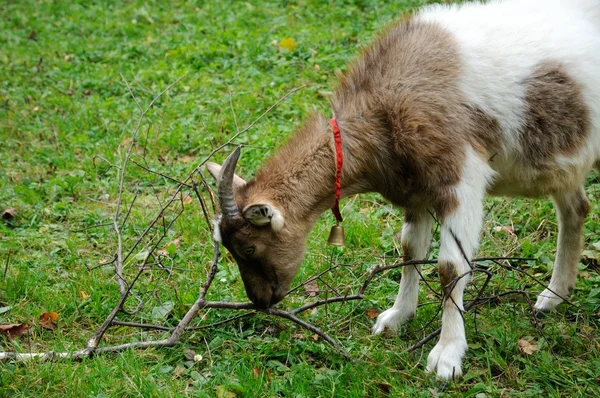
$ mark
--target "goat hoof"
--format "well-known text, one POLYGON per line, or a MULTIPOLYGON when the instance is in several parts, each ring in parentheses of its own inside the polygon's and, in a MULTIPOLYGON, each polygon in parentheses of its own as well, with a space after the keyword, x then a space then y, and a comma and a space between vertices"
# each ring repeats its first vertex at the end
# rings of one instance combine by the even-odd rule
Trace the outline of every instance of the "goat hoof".
POLYGON ((463 357, 467 350, 466 342, 454 342, 442 343, 438 342, 429 355, 427 361, 427 372, 435 372, 440 379, 446 381, 456 380, 462 376, 461 362, 463 357))
POLYGON ((537 311, 546 312, 546 313, 554 311, 557 307, 564 299, 561 297, 565 297, 569 294, 562 294, 561 289, 555 288, 550 289, 545 289, 538 297, 534 307, 537 311), (558 295, 553 292, 558 292, 558 295))

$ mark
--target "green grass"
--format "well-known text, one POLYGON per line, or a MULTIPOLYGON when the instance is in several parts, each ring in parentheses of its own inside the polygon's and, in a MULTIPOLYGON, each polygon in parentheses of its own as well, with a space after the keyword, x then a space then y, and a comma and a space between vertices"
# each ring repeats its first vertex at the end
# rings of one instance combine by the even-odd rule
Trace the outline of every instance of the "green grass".
MULTIPOLYGON (((0 208, 16 208, 15 220, 0 222, 0 272, 11 253, 5 277, 0 273, 0 308, 11 307, 0 315, 0 324, 28 322, 31 333, 14 343, 0 339, 0 350, 36 351, 80 349, 114 306, 119 296, 111 267, 90 270, 112 255, 116 246, 111 227, 89 228, 112 220, 118 191, 118 171, 103 160, 120 165, 139 114, 123 80, 122 74, 143 106, 178 77, 186 77, 158 101, 143 123, 133 159, 174 178, 184 179, 215 146, 223 143, 236 131, 229 93, 240 125, 245 126, 293 87, 307 86, 284 102, 237 142, 246 144, 239 173, 250 177, 264 158, 314 109, 328 114, 327 98, 335 81, 335 75, 389 20, 426 1, 398 1, 384 5, 377 1, 164 2, 4 1, 0 8, 0 208), (58 330, 43 330, 38 317, 47 310, 59 312, 58 330), (299 45, 292 51, 280 50, 271 43, 290 37, 299 45)), ((321 308, 303 317, 336 338, 357 360, 353 364, 307 332, 281 320, 258 315, 213 328, 186 333, 176 347, 108 354, 81 361, 0 363, 0 396, 250 396, 332 397, 454 395, 477 396, 586 396, 600 393, 600 278, 597 267, 600 256, 599 182, 597 175, 590 177, 588 193, 594 206, 585 227, 586 253, 573 299, 577 307, 565 305, 542 321, 544 338, 536 328, 527 300, 512 296, 468 314, 466 321, 470 349, 465 360, 465 379, 442 386, 424 371, 426 356, 434 342, 410 354, 404 350, 440 325, 438 321, 428 324, 438 307, 425 304, 400 336, 372 337, 366 308, 386 309, 394 301, 400 270, 379 277, 367 292, 367 300, 321 308), (526 337, 536 341, 540 349, 530 356, 520 355, 517 340, 526 337), (184 359, 183 348, 191 348, 205 358, 196 364, 184 359)), ((305 264, 297 282, 328 266, 331 254, 335 262, 343 265, 325 280, 340 291, 356 288, 373 265, 394 262, 394 235, 402 226, 400 214, 373 194, 343 201, 349 246, 333 254, 324 242, 334 217, 326 213, 311 236, 305 264)), ((180 237, 181 245, 172 256, 170 279, 161 268, 145 273, 134 292, 145 304, 135 316, 119 315, 119 319, 174 325, 195 299, 212 257, 212 244, 198 204, 195 200, 168 232, 165 242, 180 237), (173 308, 163 318, 155 311, 165 304, 173 308)), ((547 282, 556 248, 556 221, 549 201, 490 199, 480 255, 536 257, 529 271, 547 282), (517 238, 494 228, 514 225, 517 238)), ((126 207, 137 190, 136 206, 123 233, 128 248, 177 185, 130 164, 124 198, 126 207)), ((225 254, 209 299, 242 300, 246 297, 234 262, 225 254)), ((542 289, 524 276, 500 269, 491 282, 489 294, 526 287, 532 299, 542 289)), ((161 338, 161 333, 115 326, 105 335, 105 345, 161 338)), ((203 312, 194 325, 222 320, 234 313, 214 310, 203 312)), ((283 302, 288 308, 307 301, 301 291, 283 302)), ((422 286, 420 303, 434 302, 433 295, 422 286)), ((128 276, 135 274, 137 261, 134 257, 125 269, 128 276)), ((484 277, 479 275, 467 294, 473 295, 484 277)), ((434 267, 425 267, 425 276, 438 277, 434 267)), ((131 299, 126 308, 133 309, 138 301, 131 299)), ((226 151, 215 156, 221 162, 226 151)), ((437 236, 432 255, 437 254, 437 236)))

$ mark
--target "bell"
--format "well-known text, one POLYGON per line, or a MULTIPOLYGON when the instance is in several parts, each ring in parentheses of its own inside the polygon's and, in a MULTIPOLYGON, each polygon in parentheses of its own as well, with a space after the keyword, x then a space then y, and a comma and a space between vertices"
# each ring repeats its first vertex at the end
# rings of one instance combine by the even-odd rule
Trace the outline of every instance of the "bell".
POLYGON ((342 226, 338 224, 333 226, 330 232, 330 234, 328 238, 328 244, 336 246, 345 246, 345 236, 344 231, 342 226))

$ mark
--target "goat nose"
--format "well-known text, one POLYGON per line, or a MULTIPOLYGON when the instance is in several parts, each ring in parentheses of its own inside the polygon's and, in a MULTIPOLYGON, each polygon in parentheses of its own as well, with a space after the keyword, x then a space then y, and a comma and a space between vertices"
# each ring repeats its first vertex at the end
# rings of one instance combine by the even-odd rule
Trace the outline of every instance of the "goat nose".
POLYGON ((281 288, 277 286, 272 288, 272 294, 271 296, 270 305, 273 306, 281 301, 285 297, 285 293, 282 292, 281 288))
POLYGON ((254 292, 247 291, 248 295, 248 296, 255 306, 259 309, 264 309, 268 308, 271 304, 271 295, 269 291, 265 290, 259 292, 259 295, 254 292))

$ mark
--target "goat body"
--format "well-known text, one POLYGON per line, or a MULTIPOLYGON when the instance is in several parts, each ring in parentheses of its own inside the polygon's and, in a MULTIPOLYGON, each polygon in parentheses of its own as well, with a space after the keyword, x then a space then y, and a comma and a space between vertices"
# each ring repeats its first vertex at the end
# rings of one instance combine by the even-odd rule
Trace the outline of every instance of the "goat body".
MULTIPOLYGON (((590 207, 583 188, 585 177, 600 160, 600 8, 595 0, 511 0, 429 7, 387 29, 348 70, 332 98, 332 111, 341 129, 344 160, 342 175, 342 195, 375 191, 406 211, 401 237, 405 257, 416 260, 425 258, 432 236, 432 210, 442 223, 438 268, 445 293, 441 336, 428 358, 428 368, 445 380, 461 375, 461 361, 468 347, 462 318, 463 292, 472 259, 476 252, 483 220, 483 201, 486 194, 502 195, 551 196, 557 210, 559 229, 557 257, 549 287, 539 295, 535 307, 540 311, 552 311, 573 290, 582 244, 582 225, 590 207)), ((335 150, 331 128, 325 116, 313 115, 248 183, 232 174, 239 152, 228 159, 223 167, 211 163, 208 170, 218 178, 221 206, 231 210, 219 220, 220 237, 238 263, 249 297, 259 306, 270 306, 283 298, 302 260, 306 237, 319 215, 334 203, 335 150)), ((420 266, 404 267, 398 295, 393 307, 380 314, 372 331, 377 334, 388 328, 396 330, 414 315, 417 305, 420 266)))

